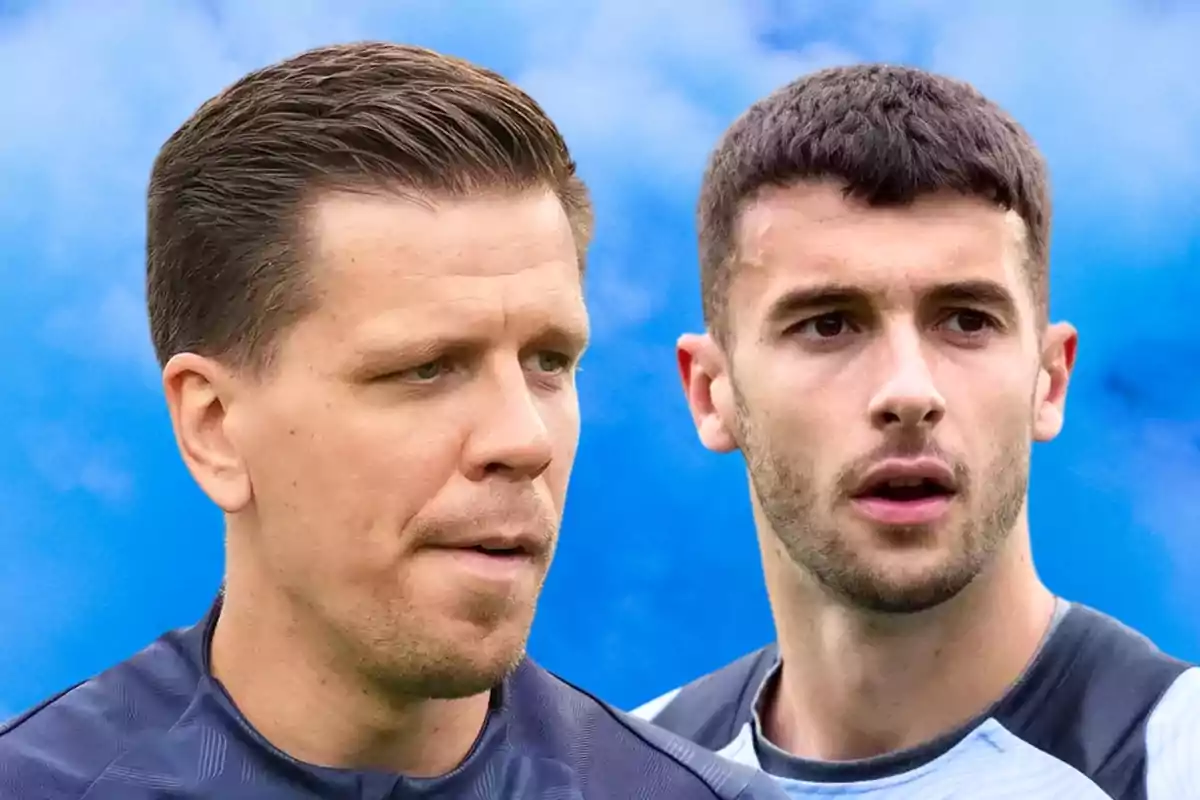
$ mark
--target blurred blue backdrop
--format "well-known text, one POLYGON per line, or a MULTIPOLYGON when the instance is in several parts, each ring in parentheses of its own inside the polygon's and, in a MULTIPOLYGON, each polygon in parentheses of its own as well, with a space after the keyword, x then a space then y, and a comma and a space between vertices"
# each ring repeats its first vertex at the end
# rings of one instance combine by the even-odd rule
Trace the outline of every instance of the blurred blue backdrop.
POLYGON ((561 124, 595 193, 600 221, 589 281, 596 340, 582 376, 585 429, 560 550, 542 604, 530 649, 543 663, 620 704, 634 704, 764 642, 772 635, 738 460, 709 455, 696 443, 674 373, 672 346, 678 332, 700 325, 691 213, 704 157, 722 129, 754 98, 814 67, 865 59, 913 63, 971 80, 1017 115, 1044 147, 1052 166, 1057 202, 1052 309, 1082 331, 1081 357, 1063 438, 1036 451, 1032 508, 1036 554, 1052 588, 1117 615, 1181 656, 1200 660, 1200 347, 1195 308, 1200 287, 1200 6, 1178 0, 1072 3, 979 0, 845 0, 836 4, 757 0, 476 0, 337 0, 0 2, 0 633, 0 718, 125 657, 168 628, 192 622, 209 604, 221 574, 221 520, 191 482, 175 454, 146 332, 141 292, 144 183, 156 148, 197 104, 246 71, 312 45, 369 37, 408 41, 462 55, 499 70, 529 89, 561 124))

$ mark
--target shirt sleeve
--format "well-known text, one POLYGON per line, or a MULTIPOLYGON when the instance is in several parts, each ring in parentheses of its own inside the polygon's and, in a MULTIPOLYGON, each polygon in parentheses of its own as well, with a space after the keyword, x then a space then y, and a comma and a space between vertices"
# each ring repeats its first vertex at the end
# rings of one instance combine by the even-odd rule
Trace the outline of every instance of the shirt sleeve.
POLYGON ((1163 696, 1149 719, 1146 729, 1146 800, 1200 800, 1200 668, 1191 668, 1180 675, 1163 696))

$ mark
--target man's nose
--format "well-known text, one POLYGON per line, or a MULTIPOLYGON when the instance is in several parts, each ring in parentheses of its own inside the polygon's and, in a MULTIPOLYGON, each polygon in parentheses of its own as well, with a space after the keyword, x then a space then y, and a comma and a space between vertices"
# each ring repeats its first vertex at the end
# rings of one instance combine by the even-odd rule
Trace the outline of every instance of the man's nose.
POLYGON ((892 335, 886 342, 886 355, 883 361, 885 379, 871 399, 869 412, 873 425, 882 430, 892 429, 933 428, 945 415, 945 401, 938 390, 919 335, 916 331, 904 331, 892 335))
POLYGON ((479 481, 491 476, 505 477, 514 480, 530 480, 542 474, 550 464, 553 454, 552 441, 539 400, 528 384, 524 372, 518 367, 492 378, 489 390, 481 394, 476 412, 479 416, 472 430, 465 453, 468 477, 479 481))

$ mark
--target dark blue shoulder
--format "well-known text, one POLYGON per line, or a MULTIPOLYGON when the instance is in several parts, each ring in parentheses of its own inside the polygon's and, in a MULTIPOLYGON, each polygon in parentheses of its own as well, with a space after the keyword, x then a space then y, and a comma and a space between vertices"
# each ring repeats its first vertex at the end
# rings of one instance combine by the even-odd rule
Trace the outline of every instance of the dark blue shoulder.
POLYGON ((993 716, 1018 737, 1077 769, 1113 797, 1134 800, 1146 797, 1147 725, 1161 699, 1190 665, 1162 652, 1146 637, 1108 616, 1084 606, 1072 605, 1021 681, 994 710, 993 716))
POLYGON ((179 633, 167 634, 130 659, 43 702, 0 727, 0 800, 76 800, 84 795, 95 780, 131 746, 149 736, 168 730, 184 711, 195 692, 200 673, 179 633))
POLYGON ((778 784, 760 771, 726 760, 687 740, 616 709, 579 688, 527 661, 509 683, 514 697, 509 728, 517 746, 540 757, 570 765, 591 797, 641 797, 665 800, 786 800, 778 784))
POLYGON ((703 676, 648 703, 632 712, 635 716, 651 721, 656 725, 711 750, 721 750, 733 740, 744 725, 752 718, 755 699, 762 685, 778 661, 777 645, 772 644, 744 656, 720 669, 703 676))

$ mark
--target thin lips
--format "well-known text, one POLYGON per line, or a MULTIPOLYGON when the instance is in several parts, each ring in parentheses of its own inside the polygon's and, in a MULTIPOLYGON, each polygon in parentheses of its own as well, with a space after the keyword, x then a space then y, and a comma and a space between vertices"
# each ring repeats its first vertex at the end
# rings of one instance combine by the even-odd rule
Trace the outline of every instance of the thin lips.
POLYGON ((916 479, 929 480, 950 491, 956 491, 954 474, 950 467, 942 461, 934 459, 921 459, 917 460, 890 460, 880 463, 866 474, 854 496, 862 496, 868 494, 877 487, 889 481, 904 479, 916 479))
POLYGON ((501 551, 513 551, 527 555, 536 555, 546 550, 545 538, 526 532, 509 534, 487 533, 441 538, 431 544, 437 548, 458 549, 471 549, 480 548, 501 551))

